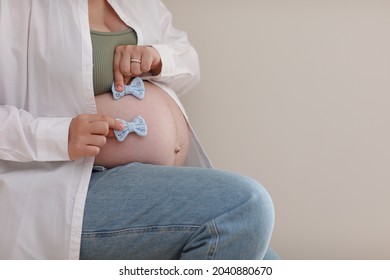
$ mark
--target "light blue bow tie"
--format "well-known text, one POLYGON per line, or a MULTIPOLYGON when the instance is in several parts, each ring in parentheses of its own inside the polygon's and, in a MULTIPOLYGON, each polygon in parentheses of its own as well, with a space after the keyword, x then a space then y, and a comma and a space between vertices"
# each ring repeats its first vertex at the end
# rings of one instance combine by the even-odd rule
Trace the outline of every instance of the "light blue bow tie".
POLYGON ((147 135, 147 126, 145 120, 140 116, 138 116, 133 119, 133 121, 129 122, 120 119, 116 119, 122 122, 125 126, 125 127, 122 131, 114 130, 114 133, 119 142, 121 142, 125 140, 129 133, 133 133, 133 132, 140 136, 144 136, 143 137, 147 135))
POLYGON ((126 95, 132 95, 141 100, 143 99, 145 94, 145 90, 144 83, 142 79, 138 77, 135 77, 130 84, 131 85, 126 85, 124 86, 124 90, 121 92, 116 91, 114 82, 112 85, 112 88, 111 88, 113 95, 114 100, 117 100, 126 95))

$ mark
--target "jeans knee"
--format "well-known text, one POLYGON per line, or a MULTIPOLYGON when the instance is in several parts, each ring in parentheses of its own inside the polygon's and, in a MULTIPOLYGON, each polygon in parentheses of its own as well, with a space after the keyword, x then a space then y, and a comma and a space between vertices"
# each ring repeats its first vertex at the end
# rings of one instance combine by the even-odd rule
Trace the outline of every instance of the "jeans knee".
POLYGON ((256 181, 250 178, 246 178, 247 183, 243 188, 247 193, 248 200, 245 202, 246 206, 246 213, 247 219, 252 221, 257 227, 257 234, 261 235, 265 237, 267 236, 270 238, 273 228, 275 215, 273 202, 270 195, 263 185, 256 181))
POLYGON ((229 211, 218 217, 213 220, 214 225, 219 236, 219 240, 215 256, 215 258, 222 258, 228 255, 232 258, 241 259, 262 259, 266 253, 270 243, 274 222, 274 210, 273 203, 269 194, 265 188, 259 183, 251 178, 239 176, 231 179, 230 186, 227 190, 231 191, 231 196, 236 198, 229 211))
POLYGON ((224 192, 228 192, 229 194, 224 193, 225 201, 230 201, 230 209, 234 208, 242 214, 242 220, 248 220, 248 223, 252 221, 253 222, 261 225, 263 229, 269 228, 273 229, 274 219, 274 206, 270 195, 264 186, 257 181, 249 177, 233 174, 233 176, 227 179, 229 183, 224 190, 224 192))

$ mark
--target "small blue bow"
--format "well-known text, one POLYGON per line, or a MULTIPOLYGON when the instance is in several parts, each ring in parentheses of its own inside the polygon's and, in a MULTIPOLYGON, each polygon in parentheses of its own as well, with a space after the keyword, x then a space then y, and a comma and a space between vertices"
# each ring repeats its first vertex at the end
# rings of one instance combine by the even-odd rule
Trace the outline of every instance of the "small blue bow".
POLYGON ((117 100, 126 95, 132 95, 139 99, 143 99, 145 94, 145 90, 144 83, 142 79, 138 77, 135 77, 130 84, 131 85, 126 85, 124 86, 124 90, 121 92, 116 91, 114 82, 111 89, 113 94, 114 101, 115 100, 117 100))
POLYGON ((119 119, 118 120, 122 122, 125 126, 125 127, 122 131, 114 130, 114 133, 119 142, 123 142, 128 135, 128 134, 133 132, 140 136, 144 136, 143 137, 147 135, 147 126, 145 120, 140 116, 138 116, 133 119, 133 121, 129 122, 119 119))

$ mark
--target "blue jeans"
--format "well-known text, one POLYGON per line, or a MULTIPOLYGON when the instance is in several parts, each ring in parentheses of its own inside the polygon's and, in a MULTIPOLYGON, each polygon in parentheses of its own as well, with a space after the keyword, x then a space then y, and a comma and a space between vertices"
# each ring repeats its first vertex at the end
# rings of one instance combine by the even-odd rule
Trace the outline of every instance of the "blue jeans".
POLYGON ((226 172, 202 168, 157 166, 137 163, 127 165, 99 172, 93 172, 86 202, 81 243, 80 259, 185 259, 189 260, 210 259, 258 259, 277 257, 267 252, 274 224, 274 209, 269 195, 263 187, 250 178, 226 172))

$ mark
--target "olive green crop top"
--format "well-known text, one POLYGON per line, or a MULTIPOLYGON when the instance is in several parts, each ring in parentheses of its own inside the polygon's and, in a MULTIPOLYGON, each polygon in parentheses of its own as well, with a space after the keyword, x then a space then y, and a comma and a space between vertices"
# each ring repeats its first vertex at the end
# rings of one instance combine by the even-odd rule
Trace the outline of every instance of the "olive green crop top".
POLYGON ((123 31, 117 32, 101 32, 90 30, 91 36, 93 52, 93 80, 94 94, 96 95, 111 91, 110 90, 113 82, 114 77, 113 72, 113 64, 115 47, 119 45, 137 45, 137 36, 135 31, 131 28, 123 31))

